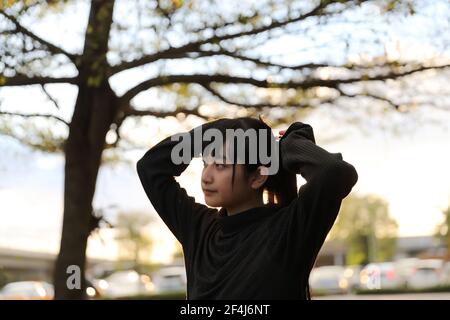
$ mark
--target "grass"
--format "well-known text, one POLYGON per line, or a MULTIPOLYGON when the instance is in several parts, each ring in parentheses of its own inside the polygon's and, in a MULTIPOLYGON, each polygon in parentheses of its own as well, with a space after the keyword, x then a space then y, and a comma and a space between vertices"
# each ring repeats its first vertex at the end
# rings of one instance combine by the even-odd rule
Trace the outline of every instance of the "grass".
MULTIPOLYGON (((358 295, 385 294, 396 294, 419 293, 429 293, 450 292, 450 285, 446 285, 444 286, 440 286, 421 289, 410 289, 406 288, 388 289, 366 290, 360 289, 353 292, 358 295)), ((180 292, 174 292, 162 294, 150 295, 143 295, 129 296, 112 299, 105 298, 108 300, 186 300, 186 294, 185 290, 180 292)), ((314 297, 325 296, 326 294, 322 292, 313 292, 312 296, 314 297)))
POLYGON ((129 296, 116 298, 113 300, 186 300, 186 294, 185 290, 180 292, 174 292, 161 294, 149 295, 141 295, 129 296))
POLYGON ((440 286, 432 287, 421 289, 402 288, 390 289, 384 289, 368 290, 360 289, 355 292, 357 294, 363 295, 364 294, 396 294, 417 293, 431 293, 446 292, 450 292, 450 285, 444 285, 440 286))

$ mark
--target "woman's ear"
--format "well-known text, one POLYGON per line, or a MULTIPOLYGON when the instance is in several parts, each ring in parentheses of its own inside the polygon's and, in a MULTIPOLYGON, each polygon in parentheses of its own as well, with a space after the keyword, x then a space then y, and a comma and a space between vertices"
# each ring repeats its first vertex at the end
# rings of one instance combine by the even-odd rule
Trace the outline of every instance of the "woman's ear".
POLYGON ((262 186, 263 186, 267 179, 268 179, 268 175, 269 171, 267 167, 263 166, 259 166, 255 173, 251 176, 250 186, 254 189, 258 189, 262 186))

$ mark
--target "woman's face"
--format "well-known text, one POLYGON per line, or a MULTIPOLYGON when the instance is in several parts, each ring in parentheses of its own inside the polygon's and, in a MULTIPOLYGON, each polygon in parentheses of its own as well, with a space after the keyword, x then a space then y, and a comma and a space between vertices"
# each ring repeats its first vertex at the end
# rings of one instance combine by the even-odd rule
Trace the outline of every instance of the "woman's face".
POLYGON ((248 199, 254 191, 251 187, 249 182, 244 173, 244 166, 241 164, 236 164, 235 169, 234 184, 232 189, 232 183, 233 165, 225 163, 221 164, 214 161, 213 157, 204 157, 203 160, 204 165, 202 173, 201 184, 205 197, 205 201, 208 206, 215 207, 232 207, 243 202, 248 199))

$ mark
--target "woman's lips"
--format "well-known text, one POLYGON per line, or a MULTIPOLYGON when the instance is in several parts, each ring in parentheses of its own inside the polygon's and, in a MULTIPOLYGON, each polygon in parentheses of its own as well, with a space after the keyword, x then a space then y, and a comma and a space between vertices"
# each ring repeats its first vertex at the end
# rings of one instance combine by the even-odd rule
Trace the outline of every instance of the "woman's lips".
POLYGON ((206 195, 210 195, 216 192, 216 191, 209 190, 203 189, 203 191, 205 194, 206 195))

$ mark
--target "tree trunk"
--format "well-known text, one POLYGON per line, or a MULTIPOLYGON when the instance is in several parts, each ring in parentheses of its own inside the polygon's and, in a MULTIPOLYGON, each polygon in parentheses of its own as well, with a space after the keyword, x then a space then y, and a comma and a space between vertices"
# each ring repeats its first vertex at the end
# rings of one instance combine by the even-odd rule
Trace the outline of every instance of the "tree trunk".
POLYGON ((55 267, 54 282, 56 299, 81 299, 85 298, 86 287, 84 277, 87 242, 90 231, 89 224, 92 212, 92 202, 94 195, 98 171, 101 163, 101 156, 104 148, 106 135, 117 111, 118 99, 106 80, 101 86, 93 88, 86 86, 80 86, 72 121, 70 125, 69 134, 65 147, 64 213, 60 250, 55 267), (69 266, 79 266, 81 287, 69 289, 67 281, 71 275, 68 271, 69 266))
POLYGON ((56 262, 54 275, 55 299, 85 299, 85 271, 87 242, 91 229, 92 202, 94 195, 97 176, 105 143, 105 137, 116 115, 119 104, 119 100, 109 85, 107 76, 108 64, 106 57, 108 50, 109 33, 113 19, 114 0, 100 0, 91 2, 88 24, 86 31, 84 49, 77 66, 79 72, 78 81, 78 94, 65 148, 64 216, 59 255, 56 262), (73 282, 73 267, 79 270, 79 286, 68 286, 68 280, 73 282))

